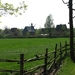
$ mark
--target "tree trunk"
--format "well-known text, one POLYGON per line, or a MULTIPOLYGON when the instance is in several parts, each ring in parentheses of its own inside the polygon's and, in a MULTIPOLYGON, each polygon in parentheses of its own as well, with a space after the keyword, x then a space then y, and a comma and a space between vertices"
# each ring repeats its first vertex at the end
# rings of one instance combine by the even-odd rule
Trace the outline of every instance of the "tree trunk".
POLYGON ((72 4, 72 0, 69 0, 69 16, 70 28, 70 55, 72 60, 74 61, 74 54, 73 41, 73 17, 72 4))

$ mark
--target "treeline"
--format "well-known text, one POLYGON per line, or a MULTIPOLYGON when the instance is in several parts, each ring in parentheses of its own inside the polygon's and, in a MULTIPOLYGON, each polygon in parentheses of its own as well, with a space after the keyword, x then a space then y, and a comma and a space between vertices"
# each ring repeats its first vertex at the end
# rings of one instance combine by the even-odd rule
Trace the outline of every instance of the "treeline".
POLYGON ((15 37, 21 37, 22 35, 22 30, 24 29, 18 29, 14 32, 11 31, 11 29, 7 28, 3 29, 0 29, 0 38, 4 38, 15 37))
MULTIPOLYGON (((34 37, 42 37, 40 38, 45 37, 69 37, 70 35, 70 30, 69 28, 66 32, 66 30, 60 31, 56 31, 55 27, 54 29, 51 29, 51 34, 49 36, 48 32, 49 33, 47 29, 43 28, 38 29, 34 29, 37 31, 35 31, 35 35, 31 35, 28 31, 25 36, 24 34, 23 36, 23 29, 17 29, 14 33, 14 30, 12 33, 11 29, 7 28, 3 29, 0 29, 0 38, 8 38, 15 37, 13 38, 19 37, 17 38, 23 37, 21 38, 25 37, 29 37, 27 38, 34 37)), ((75 33, 75 28, 74 31, 75 33)), ((75 35, 74 34, 74 36, 75 36, 75 35)))

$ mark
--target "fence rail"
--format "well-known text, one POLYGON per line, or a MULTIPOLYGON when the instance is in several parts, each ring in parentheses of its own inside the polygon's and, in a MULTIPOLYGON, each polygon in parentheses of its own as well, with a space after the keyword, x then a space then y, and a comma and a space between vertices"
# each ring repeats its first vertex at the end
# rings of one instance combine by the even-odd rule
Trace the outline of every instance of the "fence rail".
POLYGON ((20 65, 20 70, 8 70, 0 69, 0 72, 11 72, 9 73, 15 72, 19 72, 20 74, 21 75, 35 75, 36 72, 36 75, 48 75, 55 69, 59 66, 60 66, 61 63, 62 65, 62 60, 69 54, 70 44, 66 44, 68 43, 65 41, 65 45, 63 47, 60 41, 60 44, 59 49, 57 43, 55 46, 55 50, 52 52, 48 52, 48 48, 46 48, 46 53, 42 55, 37 55, 34 57, 30 59, 24 60, 24 54, 20 54, 20 60, 12 60, 4 59, 0 59, 0 62, 11 62, 9 63, 14 62, 18 62, 20 65), (29 63, 35 61, 39 61, 37 60, 41 61, 39 60, 44 60, 43 64, 39 65, 38 65, 34 67, 29 70, 25 70, 24 67, 24 66, 28 61, 29 63))

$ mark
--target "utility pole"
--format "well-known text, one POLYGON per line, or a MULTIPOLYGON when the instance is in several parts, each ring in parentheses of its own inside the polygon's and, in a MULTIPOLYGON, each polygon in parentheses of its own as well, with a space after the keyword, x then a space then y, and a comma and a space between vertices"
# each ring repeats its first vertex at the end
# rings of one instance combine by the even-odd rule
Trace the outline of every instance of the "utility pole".
POLYGON ((69 18, 70 30, 70 55, 72 60, 74 61, 74 52, 73 39, 73 12, 72 7, 73 3, 72 5, 73 0, 69 0, 69 18))

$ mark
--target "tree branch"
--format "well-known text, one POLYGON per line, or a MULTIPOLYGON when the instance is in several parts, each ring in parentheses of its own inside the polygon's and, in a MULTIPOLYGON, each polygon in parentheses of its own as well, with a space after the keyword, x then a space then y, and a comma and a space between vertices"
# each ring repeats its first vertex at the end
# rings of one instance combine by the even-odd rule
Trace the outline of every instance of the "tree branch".
MULTIPOLYGON (((74 18, 75 18, 75 16, 71 17, 74 18)), ((70 22, 67 23, 70 24, 70 22)))
POLYGON ((75 12, 75 9, 71 9, 74 10, 75 12))
POLYGON ((68 4, 68 2, 64 2, 64 0, 61 1, 65 4, 68 4))
POLYGON ((75 16, 72 17, 75 18, 75 16))

